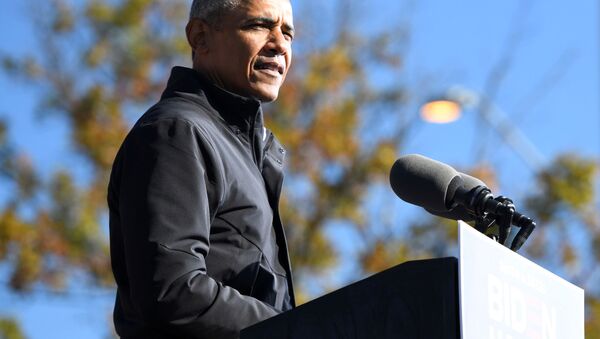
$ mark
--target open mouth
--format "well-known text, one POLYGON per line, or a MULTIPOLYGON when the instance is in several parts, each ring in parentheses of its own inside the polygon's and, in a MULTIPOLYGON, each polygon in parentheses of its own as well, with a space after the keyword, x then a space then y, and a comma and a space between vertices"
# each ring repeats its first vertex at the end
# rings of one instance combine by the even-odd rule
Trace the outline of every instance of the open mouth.
POLYGON ((254 69, 259 70, 265 70, 273 72, 271 73, 276 73, 280 75, 283 75, 285 68, 284 66, 276 62, 264 61, 266 62, 257 61, 254 66, 254 69))

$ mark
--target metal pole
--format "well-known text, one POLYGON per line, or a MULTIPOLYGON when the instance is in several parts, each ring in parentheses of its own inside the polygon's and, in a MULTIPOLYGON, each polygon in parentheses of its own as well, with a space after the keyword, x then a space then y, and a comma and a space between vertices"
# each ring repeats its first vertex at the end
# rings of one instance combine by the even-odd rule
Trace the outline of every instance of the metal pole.
POLYGON ((512 123, 505 112, 489 100, 483 95, 471 90, 458 86, 452 86, 447 93, 448 98, 459 103, 464 108, 471 108, 478 109, 483 118, 490 124, 507 144, 517 153, 520 158, 536 172, 540 171, 546 163, 546 159, 537 148, 527 137, 527 136, 512 123))

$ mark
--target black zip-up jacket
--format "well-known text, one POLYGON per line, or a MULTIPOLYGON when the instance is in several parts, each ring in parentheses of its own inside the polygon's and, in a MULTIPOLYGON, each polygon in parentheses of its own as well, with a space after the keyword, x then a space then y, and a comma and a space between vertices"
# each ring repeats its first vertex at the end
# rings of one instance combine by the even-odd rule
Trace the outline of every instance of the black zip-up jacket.
POLYGON ((283 178, 284 150, 271 132, 264 128, 260 102, 224 91, 205 81, 195 70, 175 66, 160 101, 143 115, 128 134, 115 159, 108 190, 108 201, 110 213, 110 247, 113 273, 118 287, 114 313, 116 332, 124 338, 236 338, 241 329, 294 307, 294 299, 287 245, 278 210, 278 204, 283 178))

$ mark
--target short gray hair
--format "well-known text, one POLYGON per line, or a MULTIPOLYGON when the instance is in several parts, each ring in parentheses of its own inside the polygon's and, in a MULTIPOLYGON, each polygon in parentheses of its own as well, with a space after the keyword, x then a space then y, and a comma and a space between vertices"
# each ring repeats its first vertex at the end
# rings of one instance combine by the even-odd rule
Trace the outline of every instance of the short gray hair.
POLYGON ((232 10, 236 8, 241 4, 242 0, 194 0, 191 7, 190 14, 190 20, 194 18, 198 18, 206 21, 210 23, 215 23, 218 18, 228 11, 232 10))

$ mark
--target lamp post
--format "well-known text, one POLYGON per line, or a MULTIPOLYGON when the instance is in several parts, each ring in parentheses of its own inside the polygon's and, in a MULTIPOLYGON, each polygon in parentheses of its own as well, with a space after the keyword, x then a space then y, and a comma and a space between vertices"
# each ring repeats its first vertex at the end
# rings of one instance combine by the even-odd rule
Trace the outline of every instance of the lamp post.
POLYGON ((420 113, 423 120, 433 123, 448 123, 459 119, 462 111, 470 109, 475 109, 479 111, 482 117, 520 157, 525 162, 536 172, 543 168, 546 161, 540 152, 522 132, 515 126, 510 121, 505 113, 490 100, 481 94, 466 88, 459 86, 452 86, 441 96, 425 103, 421 108, 420 113))

